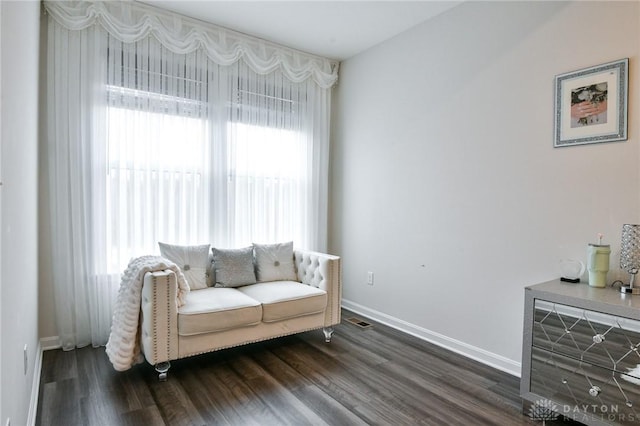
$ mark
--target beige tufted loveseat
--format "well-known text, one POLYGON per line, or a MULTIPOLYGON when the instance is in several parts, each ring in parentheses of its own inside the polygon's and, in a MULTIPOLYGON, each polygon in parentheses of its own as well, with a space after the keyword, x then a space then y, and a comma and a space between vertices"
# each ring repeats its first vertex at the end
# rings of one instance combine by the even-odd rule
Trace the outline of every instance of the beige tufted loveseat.
POLYGON ((315 329, 323 329, 326 341, 330 341, 334 326, 341 321, 341 259, 336 256, 314 252, 295 250, 294 256, 298 281, 265 282, 234 288, 222 288, 212 287, 188 293, 185 304, 178 309, 176 300, 177 282, 175 273, 170 270, 146 273, 143 280, 141 315, 141 348, 147 361, 156 367, 160 380, 166 380, 170 361, 208 352, 315 329))

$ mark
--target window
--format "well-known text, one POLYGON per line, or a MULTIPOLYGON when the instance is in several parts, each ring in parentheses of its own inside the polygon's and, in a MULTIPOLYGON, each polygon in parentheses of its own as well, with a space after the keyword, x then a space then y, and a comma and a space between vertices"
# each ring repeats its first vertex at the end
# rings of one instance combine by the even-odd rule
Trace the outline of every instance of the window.
POLYGON ((249 244, 257 239, 261 242, 295 240, 304 224, 302 212, 306 201, 299 188, 304 185, 305 175, 304 164, 305 148, 299 133, 291 130, 239 123, 230 123, 228 127, 228 139, 230 147, 229 163, 230 167, 229 186, 231 196, 229 200, 234 238, 240 246, 249 244))
MULTIPOLYGON (((109 271, 118 274, 131 257, 157 252, 157 241, 164 241, 183 245, 208 243, 232 247, 246 246, 253 242, 300 241, 306 226, 306 200, 308 148, 302 132, 274 126, 273 122, 262 125, 228 120, 222 129, 216 128, 212 132, 207 106, 192 99, 109 85, 107 113, 107 186, 106 190, 107 262, 109 271), (221 135, 220 148, 215 149, 214 135, 221 135), (223 162, 216 157, 226 152, 223 162), (214 182, 223 178, 227 182, 214 182), (216 240, 216 235, 226 236, 216 240)), ((241 113, 242 117, 265 117, 274 112, 265 105, 244 105, 237 103, 227 103, 228 116, 248 108, 249 114, 241 113)), ((292 105, 279 102, 292 114, 292 105)))
POLYGON ((107 110, 107 189, 106 193, 107 255, 109 271, 120 271, 132 256, 156 252, 157 241, 167 241, 185 244, 195 241, 207 241, 209 236, 208 224, 210 168, 207 119, 192 116, 197 106, 190 100, 113 87, 109 87, 110 101, 107 110), (140 104, 153 111, 135 109, 140 104))

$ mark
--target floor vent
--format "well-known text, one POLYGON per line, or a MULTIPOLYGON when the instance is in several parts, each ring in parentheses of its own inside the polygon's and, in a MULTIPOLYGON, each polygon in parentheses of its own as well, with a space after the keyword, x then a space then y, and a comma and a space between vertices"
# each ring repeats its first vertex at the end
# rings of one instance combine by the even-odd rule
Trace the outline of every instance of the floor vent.
POLYGON ((355 317, 351 317, 353 318, 347 318, 347 322, 348 321, 352 323, 361 328, 368 328, 372 326, 372 324, 355 317))

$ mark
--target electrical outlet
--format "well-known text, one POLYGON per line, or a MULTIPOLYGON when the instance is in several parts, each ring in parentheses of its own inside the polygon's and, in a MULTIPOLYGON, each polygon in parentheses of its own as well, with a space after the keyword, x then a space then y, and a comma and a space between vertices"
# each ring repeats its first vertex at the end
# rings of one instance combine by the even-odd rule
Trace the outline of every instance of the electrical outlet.
POLYGON ((370 271, 367 274, 367 284, 369 285, 373 285, 374 283, 374 273, 370 271))
POLYGON ((24 346, 23 352, 24 366, 24 375, 26 375, 28 370, 28 347, 26 343, 24 346))

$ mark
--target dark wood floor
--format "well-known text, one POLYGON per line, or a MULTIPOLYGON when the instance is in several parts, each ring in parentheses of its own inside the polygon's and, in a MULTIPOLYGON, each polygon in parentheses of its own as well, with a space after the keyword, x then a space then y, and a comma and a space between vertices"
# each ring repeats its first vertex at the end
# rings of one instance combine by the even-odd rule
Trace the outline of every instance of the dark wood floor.
MULTIPOLYGON (((389 425, 469 425, 488 424, 505 425, 538 424, 522 414, 519 394, 519 379, 379 324, 363 329, 344 320, 336 329, 332 342, 327 345, 320 330, 172 362, 168 382, 159 382, 153 368, 145 362, 126 372, 116 372, 108 361, 103 348, 85 348, 68 352, 57 350, 44 352, 36 425, 207 425, 218 424, 241 425, 355 425, 366 424, 389 425)), ((342 318, 355 316, 345 311, 342 318)))

